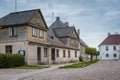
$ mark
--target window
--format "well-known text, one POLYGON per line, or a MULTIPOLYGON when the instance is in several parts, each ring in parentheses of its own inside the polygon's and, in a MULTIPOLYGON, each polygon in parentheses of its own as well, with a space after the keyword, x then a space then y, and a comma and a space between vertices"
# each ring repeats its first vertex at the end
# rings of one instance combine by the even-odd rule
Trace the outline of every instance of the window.
POLYGON ((75 59, 77 56, 77 51, 75 51, 75 59))
POLYGON ((115 57, 117 57, 117 55, 115 54, 112 55, 115 57))
POLYGON ((17 35, 17 28, 15 27, 11 27, 10 30, 10 36, 14 36, 17 35))
POLYGON ((70 49, 68 52, 68 57, 70 57, 70 49))
POLYGON ((36 23, 40 24, 40 18, 38 16, 36 19, 36 23))
POLYGON ((47 48, 44 48, 44 57, 47 57, 47 48))
POLYGON ((116 46, 113 46, 113 50, 116 51, 116 46))
POLYGON ((12 45, 7 45, 6 48, 6 53, 8 54, 12 54, 12 45))
POLYGON ((56 49, 56 56, 59 57, 59 51, 60 50, 56 49))
POLYGON ((40 30, 40 35, 38 36, 43 37, 44 37, 44 31, 42 30, 40 30))
POLYGON ((35 28, 33 28, 32 33, 33 36, 37 36, 37 29, 35 28))
POLYGON ((106 57, 109 57, 109 54, 106 54, 106 57))
POLYGON ((106 47, 106 51, 108 51, 109 50, 107 45, 106 47))
POLYGON ((63 57, 67 56, 66 55, 65 50, 63 50, 63 57))

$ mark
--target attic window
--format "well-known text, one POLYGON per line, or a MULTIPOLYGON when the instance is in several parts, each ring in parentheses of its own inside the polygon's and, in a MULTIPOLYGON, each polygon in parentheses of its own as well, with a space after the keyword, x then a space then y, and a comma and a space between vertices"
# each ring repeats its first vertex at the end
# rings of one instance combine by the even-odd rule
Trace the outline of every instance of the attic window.
POLYGON ((36 23, 40 24, 40 18, 38 16, 36 19, 36 23))

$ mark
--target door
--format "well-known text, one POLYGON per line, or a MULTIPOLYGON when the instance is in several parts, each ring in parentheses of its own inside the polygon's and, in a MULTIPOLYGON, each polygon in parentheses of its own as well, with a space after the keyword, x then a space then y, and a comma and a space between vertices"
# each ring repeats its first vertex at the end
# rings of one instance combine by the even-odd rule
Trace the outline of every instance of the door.
POLYGON ((41 47, 37 47, 37 61, 40 62, 41 62, 41 47))
POLYGON ((52 49, 51 52, 51 58, 54 62, 55 58, 55 49, 52 49))

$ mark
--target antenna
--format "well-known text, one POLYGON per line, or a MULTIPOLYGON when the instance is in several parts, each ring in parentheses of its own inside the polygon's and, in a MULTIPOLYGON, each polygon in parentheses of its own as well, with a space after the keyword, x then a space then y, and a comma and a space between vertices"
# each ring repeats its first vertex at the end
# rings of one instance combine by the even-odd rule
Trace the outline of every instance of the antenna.
POLYGON ((17 10, 17 0, 15 0, 15 13, 17 10))
POLYGON ((52 24, 53 22, 54 16, 54 12, 52 12, 52 24))

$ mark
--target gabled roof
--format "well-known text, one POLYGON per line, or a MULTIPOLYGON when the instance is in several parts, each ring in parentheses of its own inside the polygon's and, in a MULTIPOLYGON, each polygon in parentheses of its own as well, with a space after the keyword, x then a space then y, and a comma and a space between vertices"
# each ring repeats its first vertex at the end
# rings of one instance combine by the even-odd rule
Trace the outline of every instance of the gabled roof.
POLYGON ((80 44, 86 47, 88 47, 88 46, 81 38, 80 40, 80 44))
POLYGON ((60 28, 54 28, 54 31, 57 37, 66 37, 71 36, 74 30, 74 27, 64 27, 60 28))
POLYGON ((119 34, 115 34, 113 35, 108 35, 102 42, 99 46, 104 45, 119 45, 120 37, 120 35, 119 34))
POLYGON ((61 21, 59 17, 56 17, 56 21, 55 22, 51 24, 49 28, 53 29, 54 28, 66 27, 65 26, 65 24, 61 21))
POLYGON ((65 47, 66 46, 62 43, 64 42, 62 42, 55 36, 53 31, 51 31, 53 30, 49 28, 49 30, 47 32, 47 41, 50 45, 61 46, 65 47))
POLYGON ((7 26, 11 26, 16 25, 25 24, 29 23, 29 22, 34 16, 38 11, 40 14, 41 15, 47 29, 47 26, 40 10, 41 9, 35 9, 33 10, 29 10, 25 11, 15 12, 9 14, 1 18, 0 19, 0 26, 4 26, 3 27, 7 26))

